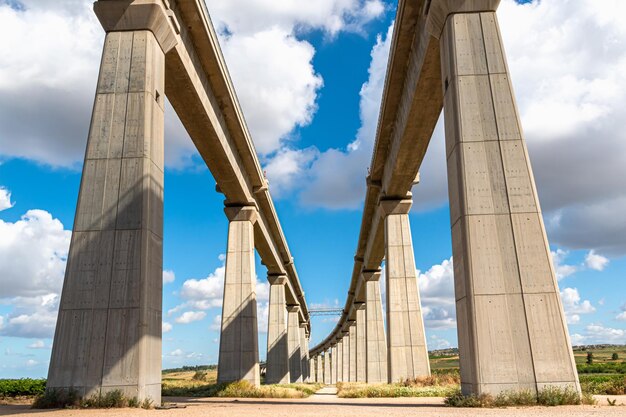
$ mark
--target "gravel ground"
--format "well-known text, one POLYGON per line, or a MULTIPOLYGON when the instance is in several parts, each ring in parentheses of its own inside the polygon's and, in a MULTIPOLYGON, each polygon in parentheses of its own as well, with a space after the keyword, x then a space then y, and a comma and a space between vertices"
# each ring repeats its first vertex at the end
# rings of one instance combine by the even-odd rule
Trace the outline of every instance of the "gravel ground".
POLYGON ((238 399, 216 398, 197 399, 181 398, 165 398, 169 402, 174 402, 185 408, 162 410, 122 409, 96 410, 31 410, 25 405, 0 406, 0 415, 28 415, 46 417, 116 417, 129 416, 148 417, 152 416, 195 417, 237 417, 241 416, 264 417, 385 417, 406 416, 433 417, 478 416, 552 416, 575 417, 600 416, 626 416, 626 396, 615 397, 621 406, 609 407, 605 396, 597 396, 599 406, 573 406, 494 409, 471 409, 451 408, 443 406, 443 398, 388 398, 366 399, 339 399, 334 394, 334 388, 325 388, 307 399, 238 399))

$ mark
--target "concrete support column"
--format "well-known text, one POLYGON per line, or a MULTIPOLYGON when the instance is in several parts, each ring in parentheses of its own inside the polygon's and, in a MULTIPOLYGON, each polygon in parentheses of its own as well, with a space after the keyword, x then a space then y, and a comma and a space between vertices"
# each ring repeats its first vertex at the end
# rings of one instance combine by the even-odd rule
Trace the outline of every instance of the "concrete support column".
POLYGON ((349 321, 350 352, 349 355, 349 382, 357 382, 357 348, 358 344, 357 337, 357 327, 355 321, 349 321))
POLYGON ((300 344, 301 364, 302 378, 302 382, 307 382, 308 378, 307 370, 308 356, 308 347, 306 329, 306 323, 300 323, 300 344))
POLYGON ((577 374, 534 181, 514 96, 495 12, 449 14, 440 37, 442 77, 444 94, 446 143, 454 265, 456 304, 462 387, 463 393, 494 394, 508 390, 529 389, 534 391, 550 384, 580 390, 577 374))
POLYGON ((309 353, 310 343, 310 334, 307 334, 305 340, 305 346, 304 348, 306 361, 305 359, 305 382, 311 382, 311 370, 309 353))
POLYGON ((381 270, 375 271, 364 271, 363 276, 366 283, 366 308, 365 312, 366 320, 366 360, 367 364, 366 369, 366 381, 369 383, 383 383, 388 381, 387 374, 387 349, 380 288, 380 282, 381 270))
POLYGON ((269 305, 267 343, 267 358, 265 382, 269 384, 288 384, 290 381, 289 364, 289 355, 287 335, 287 310, 285 294, 285 286, 288 278, 284 275, 279 275, 275 276, 267 276, 270 284, 269 305))
POLYGON ((409 378, 430 375, 430 368, 420 301, 410 227, 408 215, 412 202, 408 200, 383 200, 380 204, 384 217, 386 256, 386 276, 387 318, 388 382, 396 382, 409 378))
POLYGON ((302 360, 300 340, 299 311, 300 307, 296 305, 294 306, 288 306, 288 342, 289 360, 290 382, 294 383, 298 382, 302 382, 302 360))
POLYGON ((343 336, 342 343, 342 378, 343 382, 350 382, 350 348, 351 342, 349 332, 345 332, 343 336))
POLYGON ((319 353, 316 358, 317 378, 317 382, 320 383, 324 383, 324 375, 323 362, 323 358, 321 353, 319 353))
POLYGON ((366 355, 367 344, 366 331, 367 327, 366 318, 366 310, 365 303, 355 303, 356 313, 356 335, 357 339, 356 356, 356 381, 361 382, 366 382, 367 354, 366 355))
POLYGON ((229 223, 225 273, 220 344, 218 366, 218 383, 245 380, 257 386, 260 384, 257 319, 256 284, 254 253, 254 226, 257 216, 257 208, 244 206, 245 207, 225 207, 225 213, 229 219, 229 223))
POLYGON ((342 382, 344 381, 343 374, 343 340, 339 340, 337 343, 337 354, 335 362, 337 376, 336 378, 336 382, 342 382))
POLYGON ((150 30, 123 31, 106 34, 82 175, 80 188, 47 381, 47 389, 72 389, 82 396, 90 396, 120 389, 127 397, 148 398, 158 404, 161 398, 161 353, 163 193, 164 89, 164 50, 150 30))
POLYGON ((332 357, 331 364, 331 383, 334 384, 337 382, 337 358, 338 354, 337 349, 337 345, 335 345, 331 347, 331 359, 332 357))
POLYGON ((324 352, 324 383, 328 385, 332 384, 331 365, 331 351, 332 350, 328 349, 324 352))

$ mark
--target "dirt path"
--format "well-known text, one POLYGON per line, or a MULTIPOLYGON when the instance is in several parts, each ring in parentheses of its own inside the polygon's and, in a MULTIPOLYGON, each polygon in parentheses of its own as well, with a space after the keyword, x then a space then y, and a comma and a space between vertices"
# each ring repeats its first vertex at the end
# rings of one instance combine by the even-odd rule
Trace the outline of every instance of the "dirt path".
POLYGON ((579 406, 490 409, 465 409, 444 407, 443 398, 405 398, 345 399, 337 398, 335 387, 326 387, 307 399, 239 399, 217 398, 194 399, 186 398, 167 398, 166 401, 175 402, 185 408, 162 410, 122 409, 98 410, 31 410, 26 406, 0 406, 0 415, 25 415, 47 417, 166 417, 237 417, 242 416, 265 417, 388 417, 414 416, 423 417, 509 416, 546 417, 550 416, 561 417, 584 417, 593 416, 622 417, 626 416, 626 396, 616 397, 623 406, 609 407, 605 396, 598 396, 600 406, 579 406))

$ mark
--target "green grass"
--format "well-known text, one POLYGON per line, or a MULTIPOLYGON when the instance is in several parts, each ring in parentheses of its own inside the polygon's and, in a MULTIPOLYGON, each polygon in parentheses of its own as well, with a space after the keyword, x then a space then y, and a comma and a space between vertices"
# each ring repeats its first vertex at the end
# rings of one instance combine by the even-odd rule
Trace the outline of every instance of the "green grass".
POLYGON ((553 386, 544 389, 535 394, 533 392, 525 390, 504 392, 494 396, 487 394, 465 396, 459 391, 449 396, 445 400, 445 404, 452 407, 481 408, 509 407, 518 406, 534 406, 538 405, 545 406, 575 405, 586 404, 595 404, 595 401, 590 394, 585 394, 581 397, 575 390, 567 388, 562 388, 553 386))
POLYGON ((0 379, 0 398, 5 397, 33 396, 41 394, 45 391, 46 381, 45 379, 35 379, 26 378, 22 379, 0 379))
POLYGON ((458 372, 450 371, 439 371, 431 376, 405 380, 401 382, 390 384, 341 383, 337 383, 338 395, 341 398, 372 398, 395 397, 444 397, 452 395, 459 391, 460 377, 458 372))
POLYGON ((582 392, 594 395, 626 395, 626 375, 618 374, 614 375, 598 374, 580 374, 579 376, 582 392))

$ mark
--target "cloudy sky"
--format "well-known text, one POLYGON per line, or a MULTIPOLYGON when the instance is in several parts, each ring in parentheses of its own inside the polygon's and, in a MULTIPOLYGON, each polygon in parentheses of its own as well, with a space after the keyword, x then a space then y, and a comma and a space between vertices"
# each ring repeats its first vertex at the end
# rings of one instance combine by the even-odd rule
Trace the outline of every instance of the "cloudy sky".
MULTIPOLYGON (((248 124, 270 182, 270 188, 310 306, 343 306, 350 278, 360 222, 367 167, 370 160, 396 5, 392 0, 229 0, 207 0, 207 7, 220 34, 221 45, 248 124)), ((626 259, 626 133, 622 126, 626 116, 626 2, 619 0, 559 0, 523 2, 503 0, 498 13, 547 227, 573 343, 626 343, 626 259)), ((80 174, 104 34, 91 10, 91 0, 0 0, 0 173, 0 377, 46 376, 79 184, 80 174)), ((166 109, 166 138, 163 349, 163 367, 217 362, 217 355, 227 227, 221 195, 214 192, 215 183, 169 105, 166 109)), ((410 216, 429 348, 456 346, 456 328, 442 120, 440 121, 421 172, 422 183, 414 190, 415 206, 410 216)), ((257 263, 261 358, 265 356, 268 289, 263 265, 257 263)), ((333 318, 313 319, 313 343, 321 340, 334 325, 333 318)))

